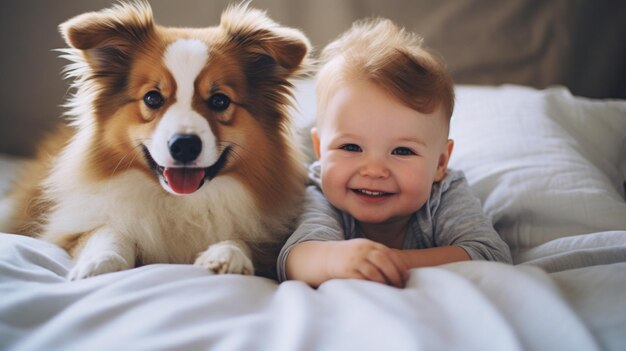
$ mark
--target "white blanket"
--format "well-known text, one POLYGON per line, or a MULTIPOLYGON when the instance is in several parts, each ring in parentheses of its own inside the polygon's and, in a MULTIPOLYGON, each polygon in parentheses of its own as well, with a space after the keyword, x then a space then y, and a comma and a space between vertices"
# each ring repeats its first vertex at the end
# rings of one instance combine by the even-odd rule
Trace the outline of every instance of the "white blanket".
MULTIPOLYGON (((406 289, 398 289, 371 282, 348 280, 329 281, 315 290, 300 282, 291 281, 279 285, 267 279, 234 275, 213 276, 200 268, 188 265, 153 265, 69 283, 63 277, 73 263, 64 251, 48 243, 22 236, 3 234, 0 238, 0 348, 16 350, 202 350, 206 349, 333 350, 598 350, 597 336, 606 337, 604 342, 618 335, 596 335, 577 315, 570 302, 582 308, 592 305, 594 310, 602 309, 618 319, 611 301, 602 302, 591 295, 579 300, 575 292, 558 287, 578 286, 578 278, 564 274, 555 279, 534 267, 514 267, 496 263, 470 262, 413 270, 406 289)), ((615 266, 616 273, 621 273, 621 290, 626 282, 626 264, 615 266)))

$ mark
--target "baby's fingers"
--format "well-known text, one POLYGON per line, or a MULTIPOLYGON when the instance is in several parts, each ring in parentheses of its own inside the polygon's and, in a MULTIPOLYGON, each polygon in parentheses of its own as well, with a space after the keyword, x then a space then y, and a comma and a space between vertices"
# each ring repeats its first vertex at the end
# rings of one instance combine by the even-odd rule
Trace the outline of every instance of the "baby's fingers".
POLYGON ((383 283, 400 288, 404 288, 405 281, 408 274, 404 268, 402 262, 395 262, 394 256, 385 254, 385 252, 378 251, 372 253, 369 258, 370 262, 378 269, 381 275, 383 275, 384 279, 383 283))
POLYGON ((380 283, 384 284, 388 284, 387 280, 383 274, 378 267, 373 264, 369 262, 366 262, 360 266, 357 271, 358 273, 363 279, 380 283))
POLYGON ((395 250, 390 254, 390 258, 397 269, 404 283, 405 281, 409 279, 410 273, 409 274, 409 269, 406 264, 404 260, 396 253, 400 251, 395 250))

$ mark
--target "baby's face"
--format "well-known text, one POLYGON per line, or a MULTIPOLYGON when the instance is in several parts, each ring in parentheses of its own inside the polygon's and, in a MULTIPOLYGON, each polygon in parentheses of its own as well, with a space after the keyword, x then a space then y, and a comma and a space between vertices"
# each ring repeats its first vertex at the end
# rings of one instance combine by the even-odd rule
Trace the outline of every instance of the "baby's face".
POLYGON ((451 140, 448 144, 446 121, 440 108, 431 114, 424 114, 414 110, 392 97, 370 82, 360 81, 348 84, 341 88, 330 98, 322 121, 313 135, 318 141, 317 150, 321 164, 322 189, 327 198, 334 206, 351 214, 359 221, 365 223, 381 223, 403 219, 420 209, 429 198, 433 182, 443 178, 451 149, 451 140))

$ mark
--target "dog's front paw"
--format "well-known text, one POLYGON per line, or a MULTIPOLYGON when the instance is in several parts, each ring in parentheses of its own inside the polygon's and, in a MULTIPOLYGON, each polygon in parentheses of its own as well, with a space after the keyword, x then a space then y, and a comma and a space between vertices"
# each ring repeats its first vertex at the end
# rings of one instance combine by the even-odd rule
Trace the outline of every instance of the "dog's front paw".
POLYGON ((194 264, 203 267, 216 274, 224 274, 229 273, 249 275, 254 274, 254 267, 251 260, 237 244, 227 241, 212 245, 196 259, 194 264))
POLYGON ((107 252, 102 252, 95 256, 85 257, 80 257, 73 268, 69 272, 67 276, 67 280, 78 280, 106 273, 114 272, 130 268, 128 262, 121 256, 117 253, 112 251, 107 252))

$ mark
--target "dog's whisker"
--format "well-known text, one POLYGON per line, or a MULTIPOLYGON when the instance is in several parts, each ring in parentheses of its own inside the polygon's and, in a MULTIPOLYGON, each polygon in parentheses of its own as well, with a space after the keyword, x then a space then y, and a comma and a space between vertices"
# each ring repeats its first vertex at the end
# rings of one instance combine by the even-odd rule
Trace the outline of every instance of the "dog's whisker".
POLYGON ((225 141, 223 141, 219 143, 220 148, 225 148, 229 146, 231 147, 230 155, 229 156, 235 160, 240 160, 242 156, 241 155, 241 151, 239 150, 245 151, 246 149, 241 145, 235 142, 225 141))
POLYGON ((233 149, 233 151, 231 153, 232 157, 234 160, 238 160, 242 158, 242 157, 239 152, 235 149, 233 149))
POLYGON ((130 154, 134 154, 131 160, 127 163, 126 170, 130 169, 131 166, 135 160, 137 156, 137 152, 133 152, 138 148, 143 146, 142 145, 141 140, 135 140, 140 142, 136 145, 118 161, 112 173, 114 176, 120 166, 124 161, 130 154))
MULTIPOLYGON (((131 165, 135 162, 135 160, 137 157, 138 156, 137 153, 132 153, 134 154, 132 159, 128 162, 127 166, 127 170, 130 169, 131 165)), ((140 145, 136 147, 135 148, 135 149, 140 146, 140 145)))

